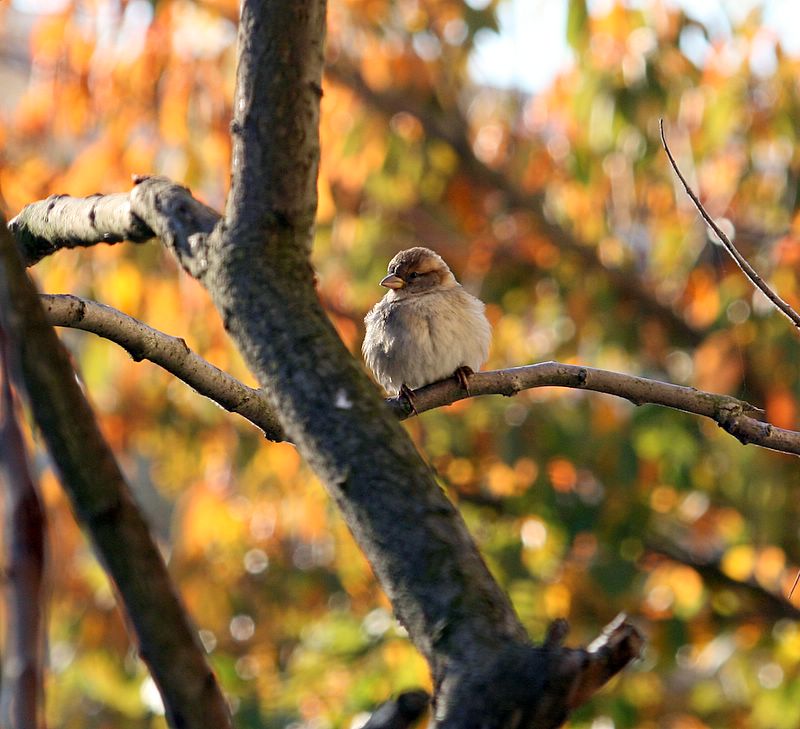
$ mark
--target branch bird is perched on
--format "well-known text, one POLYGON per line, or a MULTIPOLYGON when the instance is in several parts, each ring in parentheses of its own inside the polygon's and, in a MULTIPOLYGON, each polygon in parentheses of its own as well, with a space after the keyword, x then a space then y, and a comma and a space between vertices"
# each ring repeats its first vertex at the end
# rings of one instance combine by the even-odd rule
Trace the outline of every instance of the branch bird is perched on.
POLYGON ((436 252, 424 247, 415 247, 397 253, 388 265, 388 274, 379 284, 390 289, 365 317, 366 332, 362 350, 366 362, 380 384, 391 394, 410 394, 410 390, 455 375, 468 392, 467 377, 487 360, 492 329, 485 315, 483 302, 466 292, 456 280, 446 263, 436 252))

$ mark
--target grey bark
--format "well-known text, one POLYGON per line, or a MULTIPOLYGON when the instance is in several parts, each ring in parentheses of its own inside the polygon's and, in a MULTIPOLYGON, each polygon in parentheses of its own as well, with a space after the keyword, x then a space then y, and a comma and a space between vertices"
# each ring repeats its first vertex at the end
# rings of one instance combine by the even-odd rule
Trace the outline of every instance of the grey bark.
POLYGON ((21 213, 9 222, 9 226, 20 244, 26 264, 31 265, 60 249, 89 246, 102 242, 112 244, 124 241, 143 242, 154 237, 153 231, 131 211, 128 194, 119 193, 105 196, 99 195, 78 199, 65 195, 54 195, 42 201, 26 206, 21 213), (35 220, 35 225, 29 225, 29 220, 35 220))
MULTIPOLYGON (((309 254, 316 204, 317 138, 325 6, 323 1, 283 3, 245 0, 242 11, 235 106, 232 187, 225 218, 208 239, 207 268, 201 276, 237 345, 265 389, 287 434, 322 480, 373 566, 399 618, 432 667, 435 688, 436 721, 439 726, 556 726, 568 715, 571 695, 592 659, 556 646, 533 647, 506 597, 488 571, 459 514, 439 488, 432 473, 337 336, 315 297, 309 254), (505 703, 490 706, 492 698, 512 697, 505 703)), ((635 654, 635 634, 626 626, 624 662, 635 654)))

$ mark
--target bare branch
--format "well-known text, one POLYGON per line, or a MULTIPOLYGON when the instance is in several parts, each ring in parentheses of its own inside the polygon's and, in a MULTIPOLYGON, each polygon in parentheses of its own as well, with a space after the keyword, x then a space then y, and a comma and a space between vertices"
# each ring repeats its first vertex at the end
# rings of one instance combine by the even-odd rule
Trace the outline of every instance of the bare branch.
POLYGON ((146 359, 158 365, 192 387, 195 391, 217 403, 227 411, 237 413, 261 429, 270 441, 284 441, 285 436, 262 390, 248 387, 232 376, 211 364, 190 349, 183 339, 165 334, 111 307, 72 295, 44 295, 40 296, 48 322, 52 325, 79 329, 93 333, 117 343, 127 351, 135 361, 146 359))
MULTIPOLYGON (((527 389, 555 386, 587 390, 619 396, 638 405, 647 403, 661 405, 713 419, 721 427, 743 443, 750 443, 786 453, 800 455, 800 432, 783 429, 762 421, 763 411, 749 403, 730 396, 710 393, 687 387, 636 376, 588 367, 551 362, 546 362, 508 369, 473 373, 469 380, 470 396, 453 377, 414 391, 414 406, 419 413, 477 395, 500 394, 510 396, 527 389)), ((411 409, 405 398, 397 397, 388 400, 391 409, 402 419, 410 416, 411 409)))
MULTIPOLYGON (((763 422, 763 411, 748 403, 733 397, 705 392, 692 388, 605 370, 553 362, 548 362, 501 370, 474 373, 471 378, 469 395, 453 380, 446 379, 415 391, 415 407, 418 413, 444 406, 468 397, 497 394, 509 396, 528 389, 554 386, 581 389, 622 397, 638 405, 655 404, 710 418, 741 441, 788 453, 800 454, 800 433, 779 428, 763 422)), ((248 387, 190 350, 183 339, 167 335, 111 307, 70 295, 40 295, 49 323, 88 331, 120 344, 136 361, 144 359, 154 362, 230 412, 237 413, 264 431, 266 437, 274 442, 286 439, 263 390, 248 387)), ((404 397, 395 397, 385 402, 401 421, 413 414, 404 397)))
POLYGON ((134 503, 122 473, 98 427, 92 411, 78 383, 67 354, 51 326, 46 323, 34 286, 25 272, 15 244, 4 224, 0 224, 0 317, 20 363, 18 368, 36 423, 41 430, 77 516, 91 538, 104 566, 113 580, 138 638, 140 653, 160 691, 171 726, 186 729, 213 726, 222 729, 232 727, 229 709, 169 576, 162 557, 138 508, 134 503))
POLYGON ((216 211, 193 197, 189 189, 161 176, 138 176, 134 178, 135 186, 130 194, 131 208, 156 234, 191 276, 200 279, 204 276, 207 263, 207 239, 221 219, 216 211))
POLYGON ((579 680, 575 682, 569 705, 574 708, 583 704, 609 680, 632 661, 639 657, 644 644, 643 636, 628 620, 624 614, 620 614, 604 628, 600 636, 587 647, 583 669, 579 674, 579 680))
POLYGON ((769 287, 743 256, 739 252, 730 239, 708 213, 682 174, 672 154, 665 137, 663 119, 659 119, 659 125, 662 144, 672 167, 701 216, 712 230, 736 263, 753 285, 761 291, 775 307, 791 321, 795 327, 800 329, 800 315, 791 306, 769 287))
POLYGON ((5 637, 0 695, 0 725, 9 729, 36 729, 42 726, 43 636, 43 577, 45 566, 45 520, 37 488, 30 474, 24 441, 18 424, 9 376, 8 349, 4 331, 0 329, 0 361, 2 382, 0 396, 0 479, 4 487, 4 538, 6 550, 6 577, 4 584, 6 615, 5 637))
POLYGON ((567 622, 559 619, 550 627, 544 646, 526 650, 515 645, 500 653, 492 664, 476 668, 451 695, 446 684, 437 693, 436 712, 437 716, 436 729, 460 729, 466 726, 475 726, 476 717, 481 717, 480 726, 490 729, 506 729, 526 727, 544 729, 561 726, 570 711, 584 703, 612 677, 639 656, 644 641, 639 631, 624 615, 618 615, 587 648, 569 649, 560 645, 567 633, 567 622))
MULTIPOLYGON (((638 404, 650 403, 663 405, 714 419, 718 424, 741 441, 792 454, 800 454, 800 434, 762 422, 763 413, 753 406, 731 397, 702 392, 691 388, 590 368, 550 362, 491 372, 476 373, 470 384, 471 395, 513 394, 524 389, 551 385, 593 390, 626 398, 638 404)), ((246 388, 190 351, 182 340, 169 337, 108 307, 71 297, 67 299, 47 299, 53 323, 82 328, 114 340, 130 352, 134 359, 149 358, 227 409, 240 414, 262 429, 269 439, 279 440, 285 437, 262 391, 246 388)), ((170 244, 176 256, 204 270, 206 265, 201 249, 218 216, 215 212, 193 199, 186 189, 163 178, 141 178, 131 195, 134 205, 170 244)), ((420 389, 414 402, 418 413, 466 398, 466 394, 452 381, 447 380, 420 389)), ((81 199, 58 197, 60 206, 73 207, 72 219, 90 203, 98 204, 98 198, 81 199)), ((112 208, 116 205, 121 215, 127 204, 125 195, 111 195, 101 207, 113 219, 112 208)), ((404 400, 389 398, 390 407, 400 419, 411 415, 404 400)), ((25 217, 28 234, 35 232, 43 213, 25 217)), ((67 241, 80 234, 64 225, 59 230, 67 241)), ((29 205, 25 210, 46 210, 48 201, 29 205)), ((13 229, 19 236, 21 228, 17 226, 13 229)), ((46 235, 43 228, 36 235, 46 235)))
MULTIPOLYGON (((771 619, 787 618, 796 621, 800 618, 800 609, 791 603, 791 595, 785 596, 766 588, 753 577, 741 580, 731 577, 721 567, 721 554, 702 554, 665 536, 657 535, 648 537, 645 542, 645 547, 650 553, 660 555, 667 559, 689 566, 698 572, 706 583, 728 589, 733 589, 743 595, 743 603, 753 606, 750 614, 762 619, 768 616, 771 619)), ((746 617, 749 611, 744 607, 736 612, 741 619, 746 617)))
POLYGON ((272 245, 278 242, 274 233, 281 231, 280 244, 309 251, 316 214, 319 155, 319 109, 326 10, 326 0, 273 3, 262 0, 245 0, 241 5, 238 41, 236 89, 234 103, 234 118, 231 124, 232 148, 232 180, 226 207, 226 225, 231 229, 228 237, 240 251, 254 246, 257 251, 266 245, 265 234, 269 230, 272 245))

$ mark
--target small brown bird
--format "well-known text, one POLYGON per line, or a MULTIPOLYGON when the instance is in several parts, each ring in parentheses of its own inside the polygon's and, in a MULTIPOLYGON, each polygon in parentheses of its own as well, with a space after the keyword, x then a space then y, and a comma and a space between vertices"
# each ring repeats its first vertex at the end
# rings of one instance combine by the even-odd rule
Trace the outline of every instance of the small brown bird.
POLYGON ((380 384, 393 395, 455 375, 467 390, 467 376, 487 361, 492 329, 485 315, 483 302, 466 292, 456 280, 446 263, 436 252, 424 247, 414 247, 397 253, 388 266, 388 274, 379 284, 390 289, 365 317, 366 333, 362 348, 364 359, 380 384))

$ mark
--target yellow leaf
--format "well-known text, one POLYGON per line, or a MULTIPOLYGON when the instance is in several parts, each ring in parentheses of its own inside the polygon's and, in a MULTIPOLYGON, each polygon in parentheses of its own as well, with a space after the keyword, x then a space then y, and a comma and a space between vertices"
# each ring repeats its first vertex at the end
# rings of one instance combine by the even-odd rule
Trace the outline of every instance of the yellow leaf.
POLYGON ((727 550, 722 559, 721 564, 722 571, 728 576, 735 580, 744 581, 751 577, 755 564, 755 553, 752 545, 737 545, 727 550))

